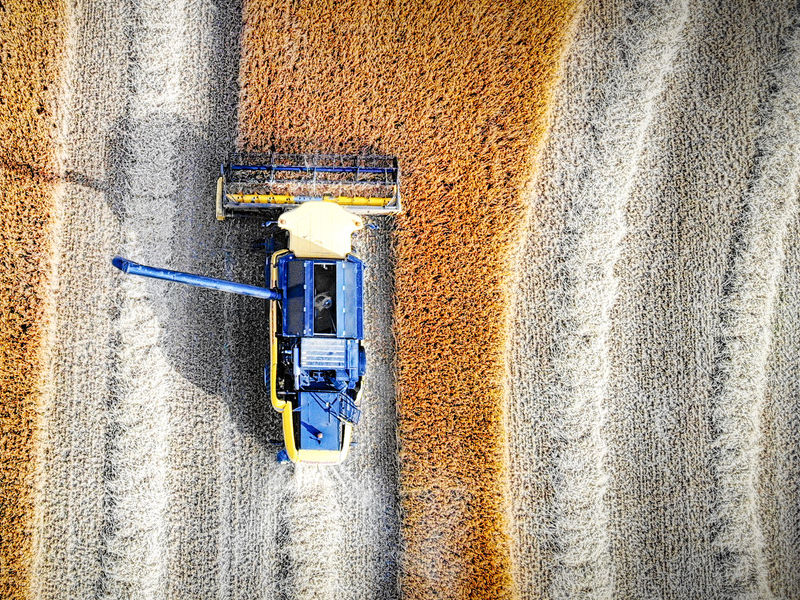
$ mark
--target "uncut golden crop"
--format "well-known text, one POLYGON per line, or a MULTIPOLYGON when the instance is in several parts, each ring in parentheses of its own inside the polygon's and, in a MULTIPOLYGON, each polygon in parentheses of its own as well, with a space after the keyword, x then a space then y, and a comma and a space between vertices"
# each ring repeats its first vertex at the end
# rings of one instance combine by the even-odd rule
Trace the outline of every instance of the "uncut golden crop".
POLYGON ((58 0, 32 2, 13 0, 4 6, 0 40, 0 176, 0 187, 3 191, 3 215, 0 230, 0 394, 0 446, 3 456, 0 465, 0 598, 21 598, 25 596, 29 578, 31 543, 33 452, 37 398, 36 384, 42 365, 39 352, 43 328, 44 290, 48 242, 46 228, 51 214, 53 182, 53 134, 54 122, 52 100, 57 82, 63 47, 64 6, 58 0))
POLYGON ((243 99, 240 117, 243 145, 252 150, 352 152, 365 151, 400 156, 405 213, 398 218, 395 325, 397 343, 401 485, 405 547, 402 582, 408 598, 464 597, 479 590, 488 599, 512 595, 505 508, 506 467, 504 456, 502 366, 508 249, 516 242, 524 208, 520 190, 531 175, 533 157, 543 133, 546 108, 574 5, 570 2, 459 2, 445 8, 423 2, 409 3, 355 1, 306 5, 254 0, 245 3, 245 28, 241 77, 243 99))

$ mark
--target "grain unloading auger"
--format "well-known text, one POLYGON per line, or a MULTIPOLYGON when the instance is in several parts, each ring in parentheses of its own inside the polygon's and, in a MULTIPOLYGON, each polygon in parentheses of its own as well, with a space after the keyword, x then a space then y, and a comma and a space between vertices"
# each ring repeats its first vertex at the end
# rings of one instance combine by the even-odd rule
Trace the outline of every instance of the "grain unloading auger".
POLYGON ((269 154, 239 156, 234 162, 222 166, 216 197, 216 213, 219 220, 239 216, 273 217, 280 211, 276 224, 289 233, 288 247, 267 254, 265 272, 267 288, 141 265, 116 256, 112 263, 125 273, 166 280, 269 300, 270 355, 265 368, 265 380, 273 408, 281 412, 285 449, 278 453, 279 460, 328 464, 336 464, 345 459, 350 448, 352 428, 360 419, 361 382, 366 370, 366 354, 363 345, 363 262, 351 252, 351 234, 364 227, 363 218, 355 213, 386 214, 400 212, 399 167, 394 157, 317 155, 307 156, 269 154))

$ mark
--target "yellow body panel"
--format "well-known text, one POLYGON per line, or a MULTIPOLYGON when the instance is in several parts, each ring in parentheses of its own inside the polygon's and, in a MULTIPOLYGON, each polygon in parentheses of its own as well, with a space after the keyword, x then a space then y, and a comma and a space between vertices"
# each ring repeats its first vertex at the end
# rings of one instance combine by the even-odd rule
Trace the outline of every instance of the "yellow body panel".
POLYGON ((285 447, 290 460, 294 463, 298 463, 301 459, 298 452, 294 438, 293 417, 293 412, 290 404, 289 406, 282 411, 282 425, 285 447))
POLYGON ((220 176, 217 181, 216 194, 215 200, 216 210, 216 219, 221 221, 225 220, 222 198, 223 194, 224 178, 220 176))
MULTIPOLYGON (((282 411, 286 405, 286 401, 277 397, 276 383, 277 373, 277 343, 276 330, 277 308, 275 301, 270 301, 270 320, 269 324, 270 338, 270 396, 272 405, 275 410, 282 411)), ((281 250, 274 253, 271 258, 270 281, 270 286, 274 289, 277 285, 278 272, 277 271, 277 259, 281 256, 286 254, 289 250, 281 250)))
MULTIPOLYGON (((341 452, 316 450, 300 450, 298 453, 299 461, 305 463, 328 464, 340 464, 346 457, 347 449, 341 452)), ((349 442, 348 444, 347 448, 349 448, 349 442)))

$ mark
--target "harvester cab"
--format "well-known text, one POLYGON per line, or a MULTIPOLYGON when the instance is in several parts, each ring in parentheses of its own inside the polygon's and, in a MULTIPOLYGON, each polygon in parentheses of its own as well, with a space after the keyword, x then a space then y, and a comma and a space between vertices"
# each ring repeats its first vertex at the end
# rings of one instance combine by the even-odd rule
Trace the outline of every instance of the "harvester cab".
POLYGON ((112 263, 123 272, 260 298, 268 300, 269 352, 265 367, 265 381, 271 404, 282 416, 284 447, 277 455, 280 461, 338 464, 346 458, 351 445, 352 427, 360 421, 361 382, 366 370, 366 354, 363 345, 363 262, 351 252, 351 235, 364 226, 362 214, 394 214, 401 210, 399 165, 396 158, 383 156, 291 155, 273 153, 266 155, 238 155, 231 163, 223 165, 217 182, 216 217, 220 220, 246 216, 277 219, 278 226, 289 233, 288 247, 267 254, 265 265, 266 288, 146 266, 116 256, 112 263))

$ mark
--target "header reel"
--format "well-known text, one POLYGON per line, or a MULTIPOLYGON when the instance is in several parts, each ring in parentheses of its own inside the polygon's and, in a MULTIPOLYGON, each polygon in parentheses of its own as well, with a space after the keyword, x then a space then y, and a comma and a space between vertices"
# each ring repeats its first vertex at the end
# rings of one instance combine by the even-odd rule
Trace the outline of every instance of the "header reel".
POLYGON ((390 156, 360 155, 253 153, 235 155, 231 162, 222 166, 216 194, 216 216, 219 221, 236 216, 261 216, 271 210, 283 210, 308 201, 325 201, 338 204, 355 213, 376 215, 398 213, 401 209, 400 186, 400 171, 397 158, 390 156))

